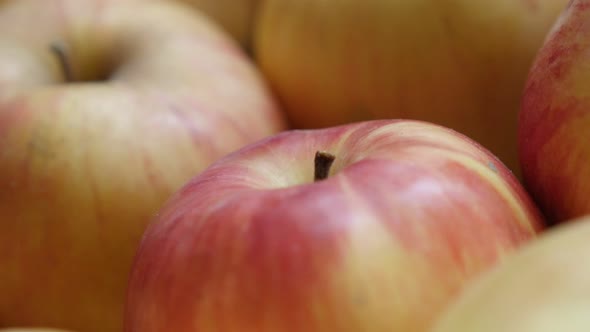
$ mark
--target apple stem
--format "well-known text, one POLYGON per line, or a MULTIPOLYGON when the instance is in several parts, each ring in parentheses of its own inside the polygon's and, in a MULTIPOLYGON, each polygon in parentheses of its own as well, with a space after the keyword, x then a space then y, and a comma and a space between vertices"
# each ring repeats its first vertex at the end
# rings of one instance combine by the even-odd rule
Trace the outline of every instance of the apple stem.
POLYGON ((336 157, 332 154, 328 152, 322 151, 317 151, 315 155, 314 164, 315 165, 314 172, 314 182, 326 179, 328 176, 332 165, 336 157))
POLYGON ((64 43, 56 41, 50 44, 50 50, 57 58, 63 71, 64 78, 66 82, 73 82, 73 77, 71 65, 67 51, 67 47, 64 43))

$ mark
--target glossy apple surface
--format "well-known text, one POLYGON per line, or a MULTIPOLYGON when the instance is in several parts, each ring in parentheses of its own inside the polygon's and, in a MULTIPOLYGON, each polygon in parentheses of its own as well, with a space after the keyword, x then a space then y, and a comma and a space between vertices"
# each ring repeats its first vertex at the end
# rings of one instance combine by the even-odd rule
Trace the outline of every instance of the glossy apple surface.
POLYGON ((533 59, 551 25, 569 0, 456 0, 448 1, 426 0, 403 1, 381 0, 266 0, 261 3, 256 23, 254 51, 263 71, 284 103, 291 122, 297 128, 316 128, 362 120, 386 118, 406 118, 424 120, 444 125, 467 135, 487 147, 511 169, 518 174, 517 141, 517 115, 527 73, 533 59))
POLYGON ((590 50, 590 1, 577 1, 572 1, 552 30, 540 52, 531 70, 524 95, 519 121, 519 150, 525 184, 551 222, 556 223, 575 218, 590 213, 590 201, 587 196, 590 191, 590 92, 588 86, 590 71, 590 60, 587 55, 590 50))
POLYGON ((289 131, 261 140, 223 158, 189 182, 169 200, 145 234, 132 271, 126 309, 125 332, 178 331, 238 332, 363 331, 425 331, 437 314, 466 281, 493 265, 505 255, 534 237, 542 227, 541 218, 525 192, 508 170, 490 153, 458 133, 435 125, 419 122, 382 120, 307 131, 289 131), (314 182, 314 154, 319 150, 333 154, 336 158, 327 179, 314 182))
POLYGON ((570 224, 549 229, 538 238, 525 246, 494 269, 484 274, 471 285, 467 286, 458 300, 449 307, 432 332, 554 332, 585 332, 590 331, 590 267, 587 263, 590 259, 590 218, 583 217, 575 220, 570 224))
POLYGON ((123 304, 130 264, 144 227, 163 202, 186 181, 220 157, 250 142, 281 130, 283 126, 276 104, 256 69, 230 38, 194 14, 171 2, 134 4, 123 1, 7 1, 0 11, 0 326, 52 326, 87 332, 121 332, 123 304), (66 52, 73 82, 64 82, 64 70, 48 46, 57 41, 66 52))

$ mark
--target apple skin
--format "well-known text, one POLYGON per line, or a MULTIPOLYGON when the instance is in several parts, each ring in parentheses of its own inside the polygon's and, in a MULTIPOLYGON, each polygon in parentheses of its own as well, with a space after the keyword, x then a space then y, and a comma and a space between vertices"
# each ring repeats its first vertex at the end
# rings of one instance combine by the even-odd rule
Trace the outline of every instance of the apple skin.
MULTIPOLYGON (((191 8, 200 12, 220 27, 234 39, 240 46, 246 50, 250 50, 252 35, 252 26, 254 22, 255 16, 260 0, 173 0, 187 5, 191 8)), ((122 1, 163 1, 161 0, 119 0, 122 1)))
POLYGON ((403 1, 379 0, 265 0, 260 6, 254 34, 254 54, 268 80, 284 104, 293 128, 316 128, 370 119, 399 118, 425 120, 452 128, 476 140, 497 155, 515 174, 519 175, 517 148, 517 117, 523 88, 530 65, 548 30, 568 0, 459 0, 447 1, 425 0, 403 1))
POLYGON ((535 240, 522 247, 505 261, 483 274, 467 286, 455 302, 447 308, 431 332, 555 332, 585 332, 590 330, 590 269, 586 262, 590 261, 590 217, 581 217, 567 223, 549 229, 535 240))
POLYGON ((558 223, 590 213, 590 201, 587 196, 590 188, 590 103, 587 85, 587 77, 590 73, 587 53, 590 49, 590 1, 573 1, 555 24, 532 66, 524 94, 519 120, 519 151, 524 183, 551 223, 558 223))
POLYGON ((186 3, 201 11, 206 14, 219 24, 234 38, 245 48, 249 49, 251 43, 252 31, 252 27, 255 16, 260 0, 175 0, 186 3))
POLYGON ((134 262, 129 284, 125 320, 125 332, 180 331, 284 332, 355 331, 424 331, 452 296, 468 281, 538 234, 543 228, 542 218, 517 180, 500 161, 480 146, 459 133, 436 125, 414 121, 375 120, 321 129, 286 131, 249 145, 219 160, 190 181, 167 202, 145 232, 134 262), (318 149, 334 153, 336 159, 327 179, 313 183, 313 156, 318 149))
POLYGON ((22 1, 10 2, 0 10, 0 253, 0 327, 41 325, 85 332, 121 332, 126 285, 133 255, 146 225, 167 198, 193 176, 222 156, 244 145, 284 129, 285 125, 276 103, 258 71, 229 37, 179 4, 168 2, 134 4, 115 1, 22 1), (77 82, 65 83, 57 62, 47 46, 56 39, 67 43, 72 71, 77 82))

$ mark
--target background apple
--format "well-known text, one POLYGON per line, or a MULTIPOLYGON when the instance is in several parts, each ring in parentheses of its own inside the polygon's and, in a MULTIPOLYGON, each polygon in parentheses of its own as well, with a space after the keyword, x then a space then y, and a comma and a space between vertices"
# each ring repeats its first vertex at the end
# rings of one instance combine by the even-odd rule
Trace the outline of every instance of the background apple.
POLYGON ((0 327, 30 325, 66 328, 82 332, 121 332, 125 291, 132 258, 146 224, 165 200, 186 181, 213 161, 245 144, 281 130, 284 124, 275 103, 257 70, 232 40, 197 14, 174 2, 148 2, 57 0, 49 1, 21 0, 4 3, 0 10, 0 254, 0 327), (68 69, 60 68, 60 53, 68 69), (65 72, 69 72, 71 82, 64 82, 65 72))
POLYGON ((244 47, 248 49, 250 47, 252 32, 252 27, 258 5, 261 0, 177 0, 191 5, 209 16, 219 24, 244 47))
MULTIPOLYGON (((249 51, 252 37, 252 27, 260 0, 173 0, 188 5, 192 8, 202 13, 222 28, 232 37, 245 49, 249 51)), ((162 0, 134 0, 136 1, 160 1, 162 0)))
POLYGON ((468 285, 456 301, 446 311, 432 332, 555 332, 585 332, 590 330, 590 269, 587 263, 590 259, 590 217, 575 219, 575 224, 563 225, 547 230, 542 236, 523 247, 512 256, 492 270, 485 273, 468 285))
POLYGON ((590 50, 590 1, 575 0, 571 3, 557 22, 539 53, 531 70, 524 95, 519 121, 519 148, 524 182, 550 221, 554 223, 572 219, 590 213, 590 201, 587 196, 590 188, 590 105, 588 84, 590 72, 590 60, 587 55, 590 50))
POLYGON ((519 173, 517 153, 517 116, 522 91, 529 67, 547 32, 568 0, 459 0, 447 1, 425 0, 403 1, 377 0, 267 0, 261 2, 254 37, 254 51, 258 62, 284 104, 292 125, 298 128, 321 127, 355 121, 379 118, 409 118, 438 123, 462 132, 487 147, 515 172, 519 173))
POLYGON ((448 129, 421 122, 381 120, 308 131, 289 131, 264 139, 219 160, 188 183, 169 200, 144 235, 132 271, 126 308, 125 332, 180 331, 284 332, 349 331, 425 331, 437 314, 464 283, 534 236, 543 226, 538 212, 518 182, 496 158, 466 137, 448 129), (326 175, 313 183, 315 162, 324 172, 329 166, 323 162, 333 163, 326 175), (317 150, 320 156, 331 155, 336 159, 313 158, 317 150))

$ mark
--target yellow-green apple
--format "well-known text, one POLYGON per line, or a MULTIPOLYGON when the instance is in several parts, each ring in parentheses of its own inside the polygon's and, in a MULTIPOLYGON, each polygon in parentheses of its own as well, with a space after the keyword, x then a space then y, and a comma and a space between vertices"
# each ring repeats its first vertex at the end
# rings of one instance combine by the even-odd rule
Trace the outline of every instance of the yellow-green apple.
POLYGON ((503 262, 466 285, 462 293, 444 312, 432 332, 585 332, 590 331, 590 267, 587 263, 590 259, 590 217, 586 216, 549 229, 538 238, 524 246, 503 262))
POLYGON ((517 116, 521 94, 529 67, 548 30, 568 0, 457 0, 447 1, 425 0, 403 1, 379 0, 268 0, 261 2, 254 34, 254 53, 262 69, 284 104, 292 125, 297 128, 320 127, 374 118, 407 118, 425 120, 447 126, 466 134, 488 148, 518 175, 517 140, 517 116))
POLYGON ((222 158, 190 181, 171 197, 144 234, 131 273, 125 316, 125 332, 180 331, 236 332, 403 331, 424 331, 448 301, 465 283, 535 236, 543 225, 539 213, 515 178, 497 158, 461 134, 437 125, 414 121, 375 120, 319 129, 285 131, 254 143, 222 158))
POLYGON ((235 43, 219 29, 174 2, 148 2, 58 0, 50 1, 22 0, 9 2, 0 8, 0 326, 30 325, 65 328, 85 332, 113 332, 122 330, 122 316, 128 274, 135 250, 145 226, 164 201, 186 181, 220 157, 246 144, 282 130, 285 122, 259 72, 235 43))
POLYGON ((524 94, 519 120, 519 154, 523 172, 523 179, 530 192, 548 218, 549 222, 555 223, 573 219, 590 213, 590 201, 588 197, 590 190, 590 92, 587 81, 590 74, 590 61, 587 55, 590 50, 590 1, 573 0, 551 30, 531 69, 524 94))

